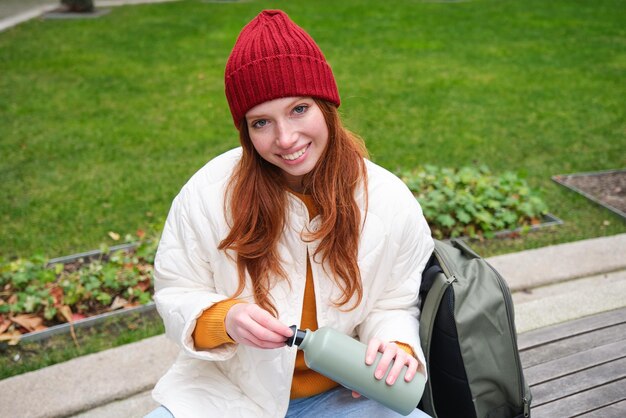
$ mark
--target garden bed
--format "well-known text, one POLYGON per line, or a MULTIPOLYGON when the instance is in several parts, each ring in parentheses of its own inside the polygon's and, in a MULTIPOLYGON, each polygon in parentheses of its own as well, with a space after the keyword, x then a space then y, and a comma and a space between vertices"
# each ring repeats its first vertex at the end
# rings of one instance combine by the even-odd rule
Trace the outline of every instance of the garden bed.
POLYGON ((572 190, 601 205, 625 219, 626 219, 626 170, 607 170, 609 171, 591 172, 552 176, 552 179, 559 184, 572 190))
POLYGON ((98 321, 124 315, 125 311, 142 312, 154 310, 152 299, 152 266, 158 238, 151 238, 132 244, 119 245, 109 248, 104 245, 101 249, 48 260, 40 256, 3 262, 0 267, 0 343, 14 345, 25 339, 29 341, 46 338, 45 336, 68 332, 73 334, 76 329, 93 325, 98 321))
MULTIPOLYGON (((149 300, 144 304, 139 304, 138 300, 119 302, 124 299, 119 296, 124 289, 119 289, 118 295, 112 294, 113 302, 109 304, 95 303, 95 301, 85 301, 84 307, 90 309, 77 315, 74 311, 78 311, 75 304, 70 311, 71 316, 58 314, 47 320, 40 315, 31 315, 32 320, 42 323, 39 329, 29 330, 21 326, 13 326, 13 332, 2 334, 5 338, 0 341, 0 379, 44 367, 79 356, 102 350, 163 333, 163 324, 153 302, 149 300)), ((95 250, 49 260, 44 266, 46 270, 58 274, 62 271, 55 281, 49 281, 48 285, 53 287, 63 280, 64 274, 73 274, 91 265, 101 266, 109 262, 121 271, 134 270, 137 276, 134 281, 125 283, 132 288, 139 287, 152 294, 150 279, 154 247, 153 241, 119 245, 101 250, 95 250)), ((57 308, 68 307, 60 302, 56 292, 52 291, 57 308)), ((14 321, 16 316, 0 315, 1 322, 14 321)), ((91 274, 98 275, 102 270, 93 268, 91 274)))
MULTIPOLYGON (((541 219, 539 223, 534 224, 517 228, 510 230, 506 230, 498 231, 494 233, 494 237, 499 238, 515 238, 520 236, 526 233, 539 230, 547 227, 551 227, 561 225, 565 222, 564 221, 551 213, 546 213, 541 219)), ((467 240, 472 238, 466 236, 461 239, 467 240)))

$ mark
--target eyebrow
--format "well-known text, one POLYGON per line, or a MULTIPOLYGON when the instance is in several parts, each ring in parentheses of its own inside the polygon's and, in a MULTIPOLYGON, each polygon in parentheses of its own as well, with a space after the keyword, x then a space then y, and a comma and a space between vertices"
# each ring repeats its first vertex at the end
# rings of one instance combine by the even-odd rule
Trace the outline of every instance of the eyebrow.
MULTIPOLYGON (((309 99, 313 99, 307 96, 302 96, 300 97, 295 97, 294 100, 287 103, 284 108, 286 109, 292 107, 297 103, 304 100, 309 99)), ((265 116, 262 112, 258 114, 253 114, 246 116, 246 119, 253 121, 253 120, 261 118, 261 119, 265 116)))

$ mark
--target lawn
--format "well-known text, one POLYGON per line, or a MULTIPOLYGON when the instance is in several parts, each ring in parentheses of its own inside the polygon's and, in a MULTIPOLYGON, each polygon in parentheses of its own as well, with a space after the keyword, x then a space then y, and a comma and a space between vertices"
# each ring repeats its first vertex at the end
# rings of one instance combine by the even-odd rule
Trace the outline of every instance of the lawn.
POLYGON ((540 189, 552 212, 566 222, 561 226, 513 240, 491 240, 478 246, 485 255, 626 232, 626 224, 621 218, 549 180, 555 174, 612 169, 626 167, 626 17, 621 0, 577 1, 556 0, 439 2, 345 0, 220 3, 190 1, 115 8, 103 18, 84 20, 32 20, 0 34, 0 257, 41 253, 53 257, 96 248, 101 242, 113 243, 107 233, 128 234, 165 218, 172 199, 187 179, 209 159, 239 144, 223 93, 223 68, 240 28, 263 8, 280 7, 314 36, 334 69, 342 99, 341 110, 349 127, 364 137, 374 161, 394 171, 426 164, 454 167, 486 163, 495 174, 509 170, 523 174, 532 186, 540 189))

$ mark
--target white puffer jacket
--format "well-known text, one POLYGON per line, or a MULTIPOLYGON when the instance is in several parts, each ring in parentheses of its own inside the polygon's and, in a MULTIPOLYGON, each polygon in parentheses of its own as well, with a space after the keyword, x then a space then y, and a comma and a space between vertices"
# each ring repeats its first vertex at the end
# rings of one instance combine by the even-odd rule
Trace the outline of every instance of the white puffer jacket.
MULTIPOLYGON (((169 409, 177 418, 194 417, 283 417, 287 411, 296 354, 296 347, 267 350, 232 344, 205 351, 195 350, 192 335, 198 316, 213 304, 235 293, 238 284, 236 264, 216 247, 229 231, 224 211, 224 192, 233 168, 241 154, 241 148, 237 148, 213 159, 193 176, 174 200, 161 238, 155 263, 155 299, 158 310, 164 321, 167 335, 181 346, 182 350, 174 364, 153 390, 154 399, 169 409)), ((358 259, 364 290, 363 301, 356 309, 344 313, 331 304, 340 295, 337 287, 318 263, 312 262, 318 326, 329 326, 366 342, 375 337, 388 341, 401 341, 410 345, 423 364, 424 358, 419 341, 417 300, 422 270, 434 247, 429 229, 416 200, 401 180, 382 168, 367 161, 369 201, 366 214, 362 190, 356 195, 365 223, 362 233, 358 259)), ((319 225, 319 217, 309 220, 306 205, 290 194, 287 226, 278 246, 290 283, 281 280, 271 292, 280 320, 287 325, 300 324, 306 275, 307 253, 314 254, 318 242, 305 243, 300 234, 319 225)), ((254 300, 247 288, 239 298, 254 300)))

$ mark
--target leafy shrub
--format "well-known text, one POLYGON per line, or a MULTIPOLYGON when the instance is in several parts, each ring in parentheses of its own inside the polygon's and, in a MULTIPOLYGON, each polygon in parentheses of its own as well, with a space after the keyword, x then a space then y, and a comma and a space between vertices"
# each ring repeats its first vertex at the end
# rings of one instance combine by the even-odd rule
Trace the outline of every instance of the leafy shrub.
POLYGON ((478 237, 492 237, 495 231, 513 229, 540 223, 541 219, 547 212, 547 206, 539 196, 537 191, 531 189, 525 180, 513 173, 507 172, 499 176, 494 176, 486 166, 476 167, 463 167, 457 170, 428 165, 415 170, 403 172, 399 175, 419 201, 433 234, 437 238, 463 236, 478 237))
POLYGON ((108 246, 100 246, 101 255, 95 259, 78 261, 74 263, 49 265, 47 257, 36 256, 8 261, 0 261, 0 333, 15 331, 19 327, 32 331, 55 323, 66 322, 116 309, 145 304, 152 300, 152 267, 158 241, 157 236, 146 238, 143 232, 139 232, 138 237, 127 236, 126 240, 138 242, 133 250, 118 250, 110 253, 108 246))

